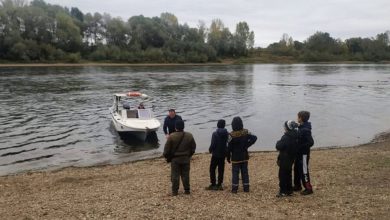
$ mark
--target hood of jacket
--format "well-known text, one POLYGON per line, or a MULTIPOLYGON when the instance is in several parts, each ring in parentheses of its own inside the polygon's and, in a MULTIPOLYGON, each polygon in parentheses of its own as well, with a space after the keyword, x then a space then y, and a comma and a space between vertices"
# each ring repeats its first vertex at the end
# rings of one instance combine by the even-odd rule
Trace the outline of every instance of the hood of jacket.
POLYGON ((226 135, 228 135, 228 133, 227 129, 223 128, 217 128, 216 130, 217 134, 221 136, 226 135))
POLYGON ((249 134, 248 130, 246 129, 241 129, 243 130, 236 131, 232 131, 230 134, 231 138, 236 138, 244 136, 249 134))

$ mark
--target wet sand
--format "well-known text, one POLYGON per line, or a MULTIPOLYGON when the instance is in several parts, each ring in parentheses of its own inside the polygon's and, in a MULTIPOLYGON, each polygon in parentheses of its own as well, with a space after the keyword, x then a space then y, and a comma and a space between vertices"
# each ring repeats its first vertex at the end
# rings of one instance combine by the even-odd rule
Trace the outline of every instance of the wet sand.
POLYGON ((390 215, 390 134, 383 134, 371 143, 359 146, 344 148, 321 149, 313 150, 311 160, 311 172, 314 195, 302 196, 296 193, 291 197, 279 199, 275 197, 278 190, 276 152, 252 152, 249 167, 251 187, 251 193, 244 193, 241 186, 239 193, 235 195, 230 193, 231 166, 227 163, 225 177, 225 191, 208 191, 204 189, 209 183, 208 169, 210 158, 208 154, 194 155, 191 166, 191 179, 192 195, 184 195, 181 191, 178 197, 169 197, 170 181, 170 167, 162 158, 118 165, 84 168, 68 168, 57 171, 39 172, 0 177, 0 215, 2 219, 167 219, 211 219, 215 218, 232 219, 287 219, 387 219, 390 215))

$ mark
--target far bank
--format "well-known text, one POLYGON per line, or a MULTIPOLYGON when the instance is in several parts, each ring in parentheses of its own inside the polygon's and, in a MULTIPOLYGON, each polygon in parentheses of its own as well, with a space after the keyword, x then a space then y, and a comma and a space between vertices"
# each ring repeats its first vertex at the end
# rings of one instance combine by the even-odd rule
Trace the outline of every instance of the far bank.
POLYGON ((277 58, 269 57, 264 58, 260 57, 247 57, 249 58, 231 59, 225 59, 218 62, 194 63, 133 63, 111 62, 79 62, 77 63, 61 62, 45 63, 47 62, 37 63, 30 63, 8 62, 0 62, 0 68, 19 67, 86 67, 90 66, 103 67, 151 67, 188 66, 210 66, 233 65, 260 64, 286 64, 290 65, 295 64, 390 64, 390 61, 371 62, 369 61, 341 61, 307 62, 300 61, 288 58, 278 57, 277 58))

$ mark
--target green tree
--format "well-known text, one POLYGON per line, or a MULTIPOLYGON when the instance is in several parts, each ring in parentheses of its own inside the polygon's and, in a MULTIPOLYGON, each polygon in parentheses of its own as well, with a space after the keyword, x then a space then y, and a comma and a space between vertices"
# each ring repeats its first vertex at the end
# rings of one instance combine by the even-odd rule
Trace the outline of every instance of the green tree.
POLYGON ((70 16, 64 13, 60 13, 56 15, 57 25, 57 29, 55 33, 55 42, 58 48, 68 52, 76 52, 80 49, 82 41, 82 40, 79 27, 75 24, 70 16))
POLYGON ((234 36, 234 54, 232 55, 239 56, 247 56, 248 54, 248 50, 254 47, 254 32, 250 30, 248 24, 245 22, 239 22, 236 26, 236 30, 234 36))
POLYGON ((84 23, 85 27, 84 34, 84 43, 85 41, 88 46, 96 47, 95 46, 103 43, 106 30, 105 24, 103 20, 103 16, 99 13, 94 13, 93 15, 89 13, 87 13, 84 17, 84 23))
POLYGON ((232 54, 233 40, 233 36, 229 30, 229 29, 225 27, 223 22, 219 19, 214 19, 211 24, 209 30, 208 38, 207 39, 207 43, 214 48, 217 53, 217 56, 225 57, 233 55, 232 54))
POLYGON ((106 31, 105 38, 108 45, 114 45, 121 48, 127 48, 130 42, 130 31, 128 27, 122 20, 121 18, 110 18, 105 21, 106 25, 106 31))
POLYGON ((135 44, 139 44, 142 50, 146 50, 149 47, 155 47, 159 48, 164 46, 164 44, 168 37, 162 24, 160 19, 156 17, 152 19, 153 18, 147 18, 141 15, 142 16, 134 16, 129 19, 128 22, 131 37, 130 44, 134 45, 135 44))

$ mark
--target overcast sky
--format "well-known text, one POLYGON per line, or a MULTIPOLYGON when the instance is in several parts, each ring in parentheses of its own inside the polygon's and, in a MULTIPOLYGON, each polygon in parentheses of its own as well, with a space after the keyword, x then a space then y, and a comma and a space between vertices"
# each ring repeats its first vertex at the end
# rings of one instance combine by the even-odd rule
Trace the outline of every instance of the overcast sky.
POLYGON ((390 0, 275 0, 169 0, 144 0, 140 1, 130 0, 45 0, 49 3, 70 7, 77 7, 85 13, 90 12, 108 13, 115 17, 121 17, 125 20, 132 16, 141 14, 149 17, 158 16, 163 12, 169 12, 175 14, 181 24, 186 23, 196 28, 199 20, 204 20, 208 26, 213 18, 219 18, 234 32, 236 23, 240 21, 246 21, 255 33, 255 46, 266 46, 271 43, 279 41, 283 33, 289 34, 293 39, 302 41, 317 31, 329 32, 333 37, 344 39, 357 36, 366 37, 371 37, 390 29, 390 0))

